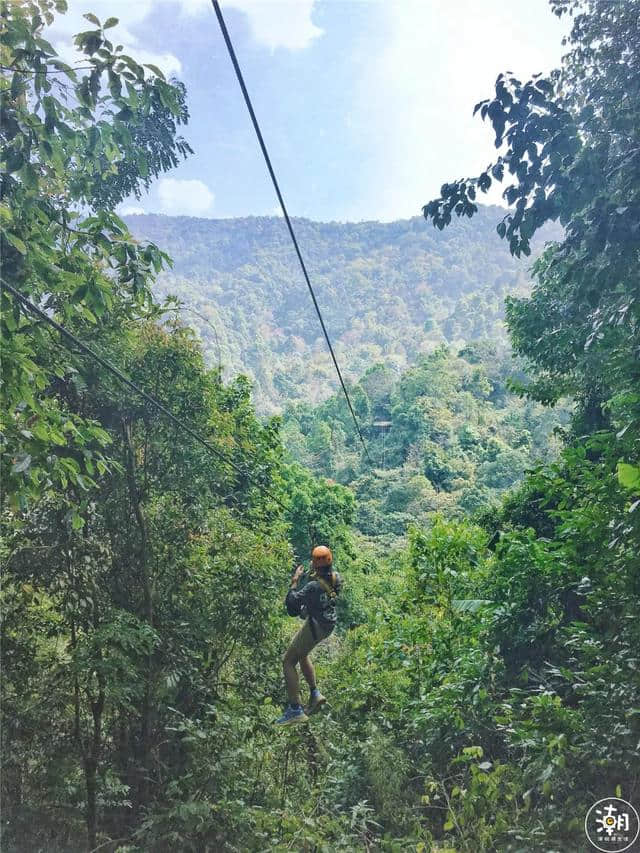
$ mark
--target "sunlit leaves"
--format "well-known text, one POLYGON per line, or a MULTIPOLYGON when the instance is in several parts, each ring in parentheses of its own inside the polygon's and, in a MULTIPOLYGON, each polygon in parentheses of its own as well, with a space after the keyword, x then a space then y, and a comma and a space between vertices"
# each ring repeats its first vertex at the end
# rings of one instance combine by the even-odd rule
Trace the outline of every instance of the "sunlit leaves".
POLYGON ((620 485, 627 489, 640 491, 640 466, 635 466, 627 463, 619 462, 617 468, 617 474, 620 485))

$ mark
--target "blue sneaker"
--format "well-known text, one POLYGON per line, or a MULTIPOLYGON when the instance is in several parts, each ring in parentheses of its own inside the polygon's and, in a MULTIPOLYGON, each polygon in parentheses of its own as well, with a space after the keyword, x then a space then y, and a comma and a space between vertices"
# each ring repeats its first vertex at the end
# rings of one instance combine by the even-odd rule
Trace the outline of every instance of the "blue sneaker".
POLYGON ((275 724, 285 726, 306 722, 308 718, 301 706, 294 708, 290 705, 288 705, 282 716, 275 721, 275 724))
POLYGON ((306 714, 310 716, 320 710, 320 708, 326 703, 326 699, 317 688, 311 693, 309 705, 305 709, 306 714))

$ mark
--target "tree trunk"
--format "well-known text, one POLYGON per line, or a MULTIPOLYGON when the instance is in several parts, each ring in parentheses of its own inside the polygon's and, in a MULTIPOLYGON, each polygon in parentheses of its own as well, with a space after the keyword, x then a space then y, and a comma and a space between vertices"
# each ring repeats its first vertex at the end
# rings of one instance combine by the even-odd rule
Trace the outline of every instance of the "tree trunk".
POLYGON ((86 790, 86 817, 88 846, 91 851, 97 846, 96 802, 96 773, 97 765, 88 756, 84 763, 86 790))
MULTIPOLYGON (((148 528, 136 479, 136 463, 131 424, 127 421, 123 421, 123 432, 126 449, 127 471, 129 493, 139 532, 138 562, 142 581, 143 601, 143 615, 149 625, 153 626, 154 617, 153 606, 153 591, 149 568, 148 541, 148 528)), ((141 710, 140 745, 138 763, 138 781, 134 811, 138 811, 147 804, 149 797, 149 783, 151 740, 151 719, 152 655, 147 658, 144 693, 141 710)))
POLYGON ((101 728, 105 697, 102 683, 100 683, 98 698, 91 702, 91 707, 93 719, 93 732, 84 761, 87 799, 86 819, 89 849, 93 850, 97 845, 97 813, 96 808, 97 790, 96 777, 101 745, 101 728))

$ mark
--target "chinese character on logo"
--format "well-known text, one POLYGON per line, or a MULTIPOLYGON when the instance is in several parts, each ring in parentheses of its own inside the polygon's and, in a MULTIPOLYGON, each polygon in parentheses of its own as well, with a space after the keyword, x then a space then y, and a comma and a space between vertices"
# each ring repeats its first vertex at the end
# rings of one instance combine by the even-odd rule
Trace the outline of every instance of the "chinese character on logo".
POLYGON ((630 823, 630 817, 628 812, 622 812, 615 816, 613 815, 619 811, 614 805, 610 804, 603 810, 597 808, 595 813, 602 816, 595 819, 596 824, 610 836, 612 835, 615 830, 622 831, 629 831, 630 823))
POLYGON ((608 853, 621 853, 628 850, 633 846, 640 835, 640 817, 634 805, 618 797, 607 797, 593 804, 587 813, 585 820, 585 833, 592 846, 598 850, 608 853))

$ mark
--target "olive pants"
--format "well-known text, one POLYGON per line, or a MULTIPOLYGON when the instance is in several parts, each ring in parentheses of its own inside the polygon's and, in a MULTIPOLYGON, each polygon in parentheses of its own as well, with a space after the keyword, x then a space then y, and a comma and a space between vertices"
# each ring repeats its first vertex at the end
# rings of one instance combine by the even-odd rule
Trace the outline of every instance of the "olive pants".
POLYGON ((314 637, 308 617, 301 628, 293 638, 283 658, 283 667, 289 703, 295 705, 301 704, 297 664, 300 663, 300 668, 311 690, 316 688, 315 672, 309 656, 312 649, 321 641, 330 635, 333 629, 333 625, 325 625, 313 622, 317 640, 314 637))

